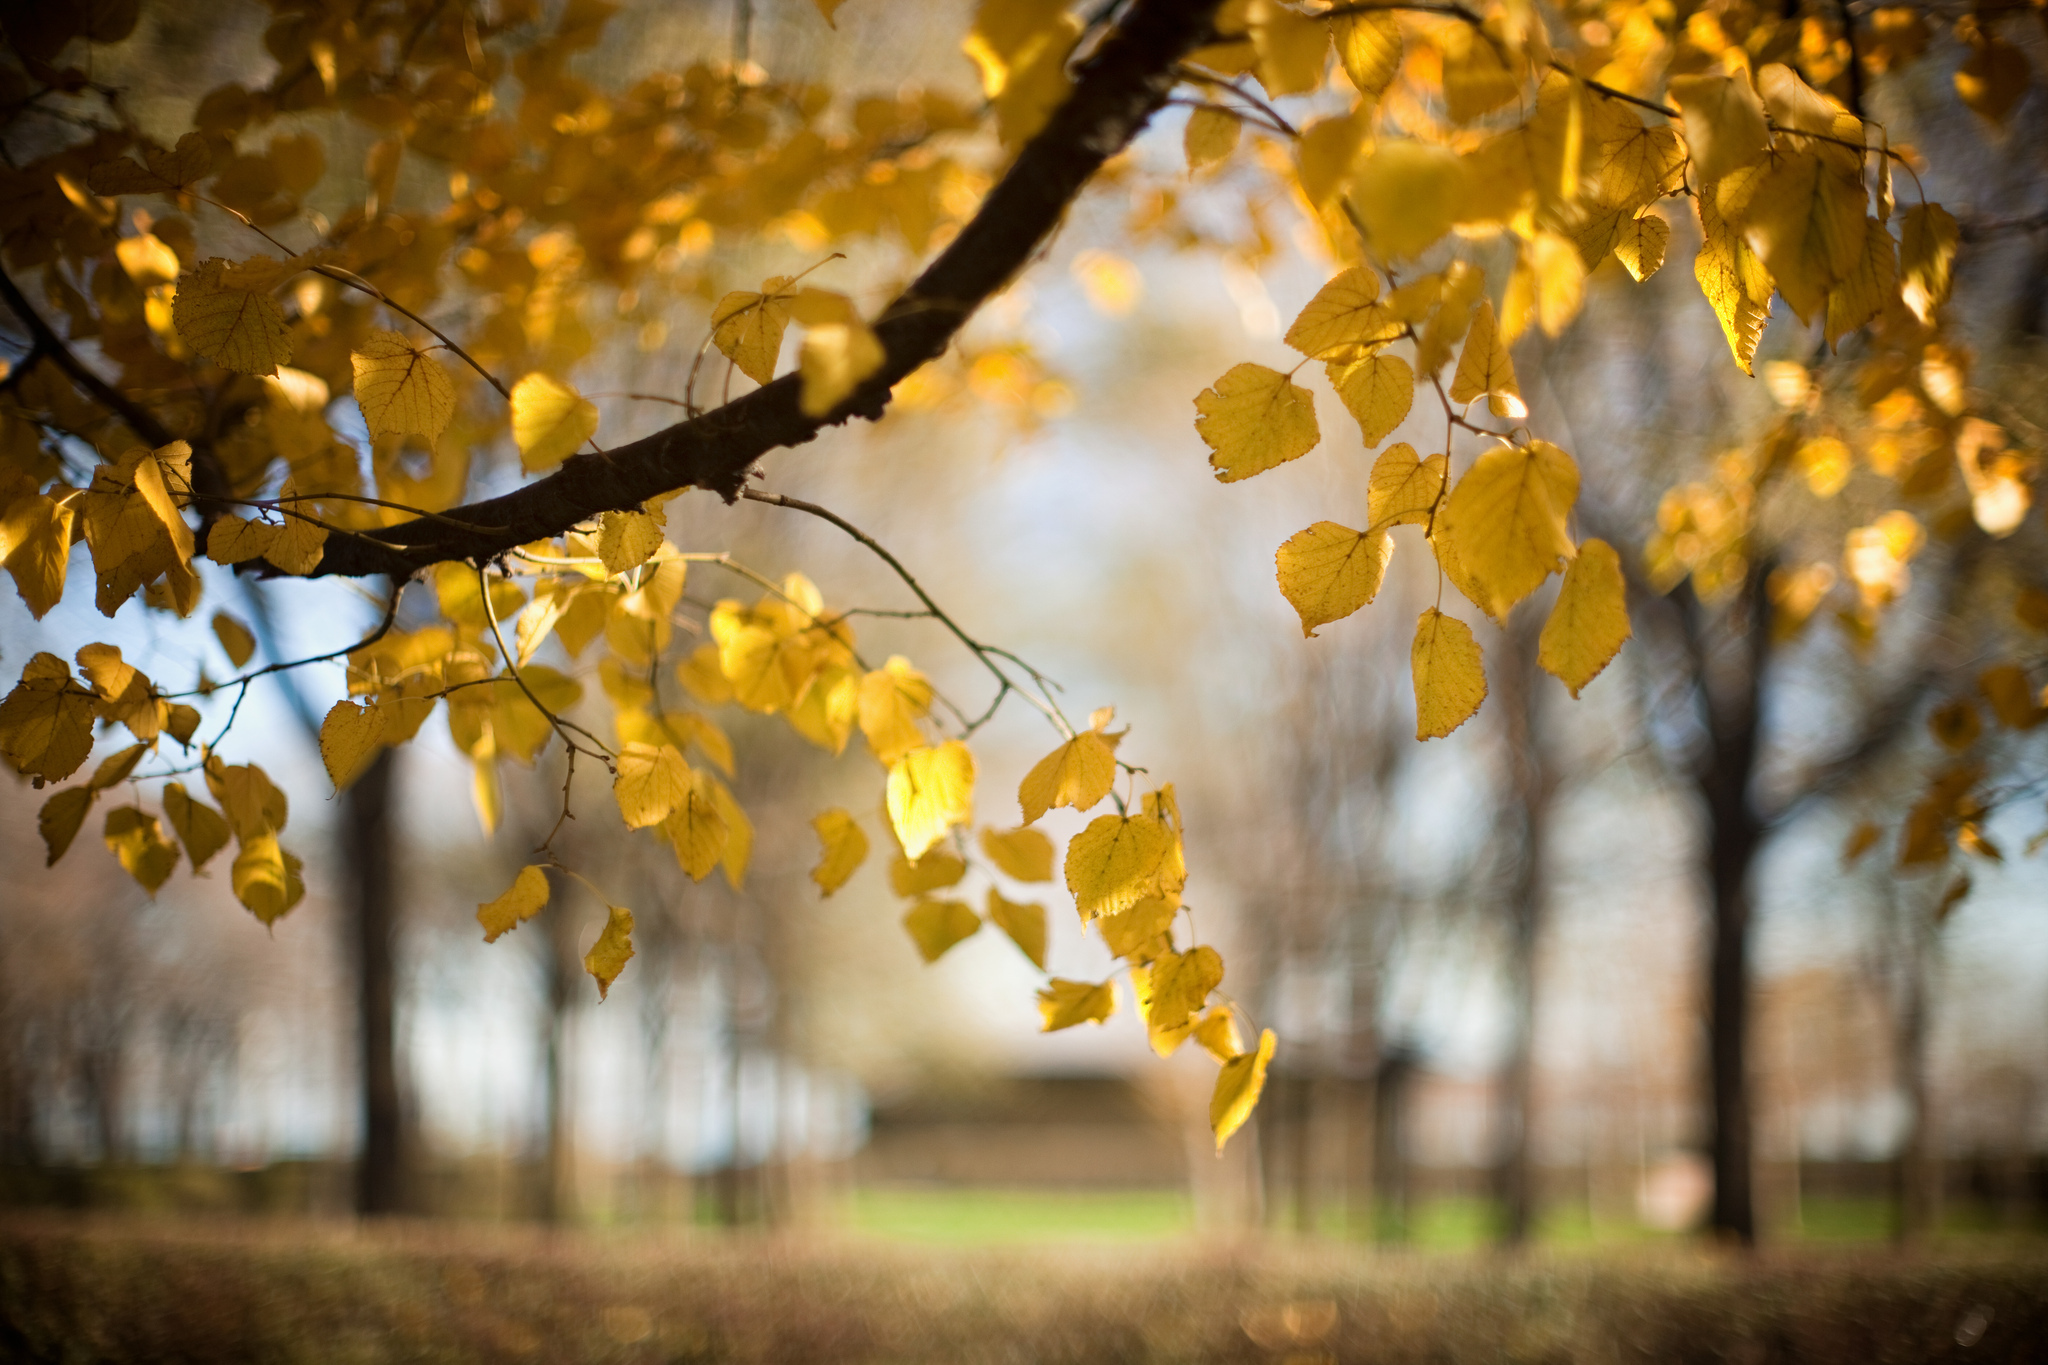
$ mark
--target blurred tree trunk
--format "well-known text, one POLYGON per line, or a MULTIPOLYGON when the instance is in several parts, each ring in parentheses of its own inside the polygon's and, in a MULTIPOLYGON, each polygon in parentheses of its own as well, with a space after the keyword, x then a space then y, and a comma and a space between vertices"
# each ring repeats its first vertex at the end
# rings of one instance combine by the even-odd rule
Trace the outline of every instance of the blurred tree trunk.
POLYGON ((1415 1068, 1413 1052, 1401 1044, 1384 1051, 1375 1074, 1372 1090, 1372 1188, 1375 1240, 1386 1245, 1405 1242, 1409 1234, 1409 1195, 1403 1139, 1404 1118, 1409 1081, 1415 1068))
POLYGON ((1908 1128, 1894 1169, 1895 1239, 1904 1242, 1920 1240, 1935 1231, 1940 1215, 1942 1169, 1939 1151, 1939 1120, 1934 1106, 1929 1049, 1932 1009, 1929 975, 1939 926, 1936 916, 1912 909, 1899 937, 1899 995, 1896 1019, 1895 1052, 1899 1086, 1908 1104, 1908 1128))
POLYGON ((555 897, 543 912, 547 930, 547 1012, 545 1024, 543 1085, 546 1110, 546 1139, 539 1203, 539 1218, 545 1223, 565 1225, 576 1221, 573 1078, 570 1062, 573 994, 580 974, 574 919, 565 900, 555 897))
POLYGON ((351 944, 356 965, 361 1087, 362 1144, 356 1179, 356 1210, 363 1215, 388 1215, 406 1210, 404 1122, 396 1056, 394 939, 397 921, 393 811, 395 752, 385 748, 342 794, 340 815, 341 871, 351 944))
POLYGON ((1505 1246, 1519 1246, 1528 1239, 1535 1218, 1530 1148, 1537 951, 1549 881, 1544 846, 1557 777, 1545 756, 1538 725, 1540 675, 1537 663, 1539 618, 1527 614, 1503 635, 1502 664, 1497 682, 1504 719, 1508 772, 1496 829, 1513 862, 1504 907, 1508 920, 1506 972, 1511 1026, 1510 1049, 1500 1076, 1500 1111, 1493 1184, 1502 1219, 1498 1235, 1505 1246))

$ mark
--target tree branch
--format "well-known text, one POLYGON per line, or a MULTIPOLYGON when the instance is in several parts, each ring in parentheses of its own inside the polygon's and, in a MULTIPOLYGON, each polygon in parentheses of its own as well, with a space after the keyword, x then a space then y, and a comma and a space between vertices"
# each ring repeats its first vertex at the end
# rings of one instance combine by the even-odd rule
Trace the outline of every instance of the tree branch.
POLYGON ((826 426, 882 416, 894 384, 943 351, 966 320, 1038 252, 1099 168, 1128 144, 1170 96, 1175 63, 1209 36, 1217 0, 1137 0, 1117 29, 1078 69, 1074 89, 1043 130, 1030 141, 958 236, 874 324, 886 359, 847 400, 822 418, 804 415, 798 404, 799 380, 791 374, 696 418, 604 454, 573 456, 551 475, 503 496, 451 510, 445 515, 505 530, 489 534, 459 531, 443 521, 411 521, 329 544, 315 576, 388 574, 402 578, 439 561, 488 559, 525 543, 553 537, 602 512, 634 509, 651 497, 685 486, 709 489, 736 500, 753 461, 773 449, 809 442, 826 426))

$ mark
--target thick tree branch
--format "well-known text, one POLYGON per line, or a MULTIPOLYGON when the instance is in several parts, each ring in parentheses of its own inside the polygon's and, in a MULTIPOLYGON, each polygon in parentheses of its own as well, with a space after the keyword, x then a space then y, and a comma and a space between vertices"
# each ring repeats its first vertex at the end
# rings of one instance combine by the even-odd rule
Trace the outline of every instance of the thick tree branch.
POLYGON ((633 509, 652 496, 690 485, 736 499, 753 462, 768 451, 809 441, 823 428, 856 417, 879 419, 897 382, 943 351, 966 320, 1021 269, 1052 235, 1068 208, 1105 161, 1122 150, 1169 97, 1175 63, 1209 37, 1217 0, 1137 0, 1116 30, 1078 69, 1074 89, 1043 130, 1031 140, 958 236, 874 324, 886 356, 881 367, 835 410, 821 418, 806 416, 798 405, 798 379, 788 375, 715 410, 601 455, 574 455, 551 475, 503 496, 449 511, 446 516, 503 530, 485 534, 418 519, 358 536, 330 540, 316 575, 404 577, 440 561, 489 559, 522 544, 555 536, 604 511, 633 509))

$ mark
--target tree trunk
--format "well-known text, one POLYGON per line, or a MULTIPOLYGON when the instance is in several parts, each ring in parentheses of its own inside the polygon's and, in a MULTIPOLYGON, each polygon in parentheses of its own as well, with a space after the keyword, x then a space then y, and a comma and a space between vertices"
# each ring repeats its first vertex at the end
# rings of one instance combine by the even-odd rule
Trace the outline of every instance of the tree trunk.
POLYGON ((544 910, 548 933, 548 1010, 546 1022, 543 1078, 547 1116, 545 1148, 538 1213, 542 1222, 567 1225, 576 1219, 573 1103, 569 1057, 571 1004, 580 966, 576 950, 575 923, 566 904, 557 899, 544 910))
POLYGON ((1500 820, 1502 839, 1511 845, 1512 873, 1504 907, 1508 920, 1506 973, 1512 1034, 1499 1085, 1500 1108, 1493 1185, 1501 1216, 1499 1237, 1504 1246, 1519 1246, 1527 1241, 1535 1219, 1530 1146, 1536 954, 1548 884, 1544 850, 1549 805, 1555 786, 1537 733, 1538 685, 1534 616, 1505 634, 1499 681, 1506 733, 1508 777, 1500 820))
POLYGON ((1898 1014, 1896 1054, 1900 1085, 1908 1105, 1909 1127, 1895 1169, 1895 1237, 1901 1242, 1918 1240, 1933 1232, 1939 1220, 1941 1171, 1938 1149, 1938 1124, 1932 1100, 1928 1044, 1931 1032, 1931 1006, 1928 979, 1934 927, 1917 918, 1904 931, 1905 960, 1902 964, 1903 997, 1898 1014))
POLYGON ((367 1216, 390 1215, 405 1209, 404 1122, 395 1048, 395 979, 394 942, 397 918, 393 811, 395 755, 385 748, 343 793, 341 804, 341 872, 350 939, 357 968, 362 1136, 355 1191, 357 1213, 367 1216))

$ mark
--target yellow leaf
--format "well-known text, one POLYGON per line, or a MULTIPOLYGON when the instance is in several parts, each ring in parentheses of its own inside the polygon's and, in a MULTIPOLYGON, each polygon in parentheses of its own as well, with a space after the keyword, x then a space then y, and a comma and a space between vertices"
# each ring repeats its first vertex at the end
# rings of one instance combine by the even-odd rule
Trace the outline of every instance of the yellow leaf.
POLYGON ((1702 74, 1671 77, 1667 87, 1671 99, 1681 111, 1687 145, 1698 180, 1709 185, 1731 172, 1755 164, 1767 155, 1769 136, 1764 109, 1746 74, 1702 74))
POLYGON ((180 338, 194 351, 228 370, 251 375, 270 375, 291 359, 290 331, 280 307, 267 289, 230 288, 225 279, 230 262, 210 257, 178 281, 172 306, 173 322, 180 338))
POLYGON ((1525 257, 1533 283, 1536 319, 1546 336, 1558 336, 1577 314, 1583 302, 1586 266, 1574 244, 1557 233, 1540 233, 1526 245, 1525 257))
POLYGON ((1106 798, 1114 784, 1116 769, 1114 750, 1097 729, 1080 733, 1040 760, 1020 783, 1019 800, 1024 825, 1031 825, 1049 809, 1067 805, 1084 812, 1106 798))
POLYGON ((1367 356, 1349 363, 1329 362, 1326 366, 1327 377, 1350 413, 1359 424, 1365 445, 1369 448, 1380 443, 1399 426, 1411 410, 1415 388, 1415 372, 1404 359, 1383 353, 1367 356))
POLYGON ((1047 938, 1046 914, 1044 906, 1035 903, 1021 904, 1008 901, 993 887, 987 893, 987 919, 1009 937, 1035 966, 1044 970, 1047 938))
POLYGON ((643 564, 659 550, 663 542, 665 513, 644 511, 610 511, 600 515, 597 551, 608 575, 617 576, 643 564))
POLYGON ((1792 151, 1719 183, 1716 208, 1732 223, 1739 223, 1746 239, 1776 283, 1779 292, 1802 322, 1810 322, 1835 284, 1849 276, 1864 258, 1867 194, 1859 170, 1840 170, 1814 153, 1792 151))
POLYGON ((1480 604, 1497 619, 1536 588, 1574 552, 1565 524, 1578 489, 1578 470, 1570 456, 1549 442, 1535 441, 1523 447, 1496 446, 1482 453, 1452 491, 1443 508, 1442 529, 1464 570, 1487 596, 1480 604))
POLYGON ((1483 395, 1488 397, 1490 410, 1494 415, 1518 420, 1528 414, 1521 400, 1512 361, 1489 300, 1482 299, 1475 309, 1450 390, 1450 398, 1464 405, 1483 395))
POLYGON ((1172 948, 1165 934, 1178 912, 1177 899, 1154 895, 1139 901, 1123 911, 1099 917, 1096 922, 1105 944, 1114 955, 1133 960, 1149 960, 1172 948))
POLYGON ((584 970, 593 977, 599 987, 601 1000, 607 998, 610 985, 614 983, 635 952, 631 937, 635 921, 632 912, 625 907, 608 906, 607 924, 583 959, 584 970))
POLYGON ((878 760, 888 766, 910 751, 925 745, 927 740, 916 722, 928 712, 934 692, 927 678, 900 655, 890 657, 883 668, 869 672, 860 681, 858 697, 858 719, 861 730, 878 760))
POLYGON ((1044 882, 1052 880, 1054 847, 1050 837, 1027 825, 1006 832, 984 827, 979 841, 984 852, 1004 874, 1023 882, 1044 882))
POLYGON ((272 925, 303 898, 304 886, 300 874, 301 860, 281 848, 274 833, 265 833, 242 841, 231 871, 232 886, 237 899, 267 926, 272 925))
POLYGON ((1242 1040, 1236 1025, 1234 1013, 1228 1006, 1218 1005, 1210 1010, 1192 1029, 1192 1037, 1218 1062, 1226 1063, 1244 1051, 1242 1040))
POLYGON ((2030 83, 2032 72, 2028 59, 2022 51, 1981 28, 1971 46, 1971 53, 1956 69, 1953 80, 1959 98, 1972 111, 2002 129, 2030 83))
POLYGON ((774 276, 764 282, 763 292, 733 291, 723 297, 712 312, 713 340, 718 349, 759 385, 771 382, 790 316, 790 297, 781 292, 792 282, 788 276, 774 276))
POLYGON ((212 619, 212 629, 234 667, 238 669, 244 666, 254 654, 255 642, 252 632, 236 618, 225 612, 216 612, 212 619))
POLYGON ((14 578, 18 592, 34 618, 40 620, 62 597, 70 550, 75 508, 37 492, 14 501, 0 519, 0 545, 5 545, 4 567, 14 578))
POLYGON ((582 397, 574 388, 538 371, 523 376, 512 388, 510 400, 511 427, 524 469, 529 473, 542 471, 561 463, 596 433, 601 418, 595 404, 582 397))
POLYGON ((962 49, 979 69, 985 96, 993 103, 997 115, 999 136, 1004 146, 1015 147, 1038 131, 1065 97, 1070 84, 1064 70, 1066 57, 1083 31, 1079 19, 1066 13, 1066 0, 983 0, 962 49))
POLYGON ((550 888, 544 869, 536 864, 521 869, 506 892, 491 902, 478 904, 476 918, 484 930, 486 942, 494 942, 498 937, 539 913, 549 900, 550 888))
POLYGON ((1647 210, 1624 223, 1612 249, 1615 255, 1638 283, 1645 281, 1660 268, 1664 260, 1670 236, 1670 227, 1664 218, 1652 211, 1647 210))
POLYGON ((708 793, 714 811, 729 831, 718 863, 733 890, 743 890, 745 877, 750 860, 754 834, 752 822, 724 784, 707 773, 695 773, 696 779, 708 793))
POLYGON ((1336 19, 1333 34, 1339 59, 1349 79, 1360 94, 1375 100, 1384 94, 1399 69, 1402 52, 1402 38, 1397 19, 1393 13, 1382 11, 1349 14, 1336 19))
POLYGON ((1208 996, 1224 979, 1224 965, 1216 949, 1202 944, 1183 954, 1168 951, 1146 967, 1133 969, 1133 981, 1140 1010, 1153 1037, 1155 1050, 1163 1056, 1170 1055, 1192 1026, 1192 1016, 1202 1011, 1208 996))
POLYGON ((1365 227, 1368 240, 1379 259, 1388 260, 1417 256, 1439 240, 1457 221, 1469 188, 1467 165, 1451 149, 1404 139, 1385 140, 1354 172, 1351 200, 1365 227))
POLYGON ((817 746, 836 755, 843 752, 856 723, 858 711, 859 675, 855 670, 829 664, 815 673, 787 715, 791 727, 817 746))
POLYGON ((1070 842, 1065 863, 1065 880, 1084 922, 1103 915, 1115 914, 1160 891, 1160 872, 1175 842, 1172 833, 1161 821, 1148 815, 1126 816, 1112 814, 1099 817, 1070 842))
POLYGON ((881 343, 870 327, 856 317, 846 321, 807 327, 799 355, 799 373, 801 377, 800 408, 807 415, 820 418, 839 406, 866 378, 880 368, 886 357, 881 343))
POLYGON ((1383 531, 1363 534, 1333 522, 1322 521, 1298 533, 1280 546, 1276 555, 1277 581, 1283 594, 1299 615, 1305 638, 1315 637, 1315 627, 1345 618, 1370 602, 1378 591, 1393 550, 1392 538, 1383 531))
POLYGON ((925 962, 934 962, 954 945, 977 932, 982 921, 967 904, 958 901, 925 899, 918 902, 903 917, 903 925, 917 946, 925 962))
POLYGON ((379 751, 384 729, 384 715, 380 709, 342 700, 331 708, 320 727, 319 744, 323 762, 337 791, 349 786, 371 762, 379 751))
POLYGON ((212 756, 204 771, 209 790, 221 807, 238 841, 246 844, 265 835, 282 831, 288 820, 288 800, 258 765, 225 765, 212 756))
POLYGON ((229 840, 230 832, 227 820, 211 807, 191 797, 181 783, 166 783, 162 796, 166 815, 184 848, 188 860, 196 874, 229 840))
POLYGON ((261 521, 246 519, 234 514, 225 514, 213 523, 207 539, 207 556, 218 564, 230 565, 265 557, 277 536, 280 528, 261 521))
POLYGON ((1037 992, 1043 1032, 1052 1032, 1089 1022, 1102 1023, 1115 1014, 1116 998, 1112 983, 1107 981, 1099 984, 1055 978, 1037 992))
POLYGON ((1272 1030, 1263 1030, 1257 1052, 1233 1057, 1224 1064, 1218 1076, 1210 1103, 1210 1121, 1219 1150, 1250 1116, 1258 1101, 1277 1040, 1272 1030))
POLYGON ((1249 15, 1250 32, 1256 58, 1255 73, 1270 96, 1307 94, 1321 87, 1331 45, 1328 31, 1323 20, 1294 10, 1276 0, 1253 0, 1249 15))
POLYGON ((1219 481, 1230 482, 1247 478, 1304 455, 1317 444, 1320 435, 1311 393, 1275 370, 1255 364, 1239 363, 1196 398, 1198 432, 1213 452, 1210 461, 1219 481))
POLYGON ((2003 664, 1988 669, 1979 675, 1978 688, 2001 723, 2010 728, 2024 730, 2034 728, 2043 718, 2044 712, 2022 666, 2015 664, 2003 664))
POLYGON ((1867 220, 1862 254, 1854 269, 1827 292, 1823 334, 1831 348, 1844 336, 1879 316, 1887 305, 1900 298, 1894 240, 1873 217, 1867 220))
POLYGON ((1618 553, 1603 540, 1585 540, 1565 572, 1559 595, 1540 636, 1538 657, 1539 665, 1565 683, 1574 698, 1608 664, 1633 632, 1626 610, 1626 587, 1618 553))
POLYGON ((1402 334, 1402 323, 1379 304, 1380 280, 1369 267, 1359 266, 1345 270, 1325 284, 1299 314, 1284 337, 1286 343, 1314 359, 1342 351, 1349 360, 1358 348, 1380 346, 1402 334))
POLYGON ((1417 739, 1422 740, 1447 736, 1477 712, 1487 693, 1481 651, 1468 625, 1431 607, 1420 615, 1411 654, 1411 667, 1417 710, 1417 739))
POLYGON ((868 840, 851 815, 842 808, 832 808, 813 818, 812 826, 823 844, 822 856, 809 875, 828 898, 845 883, 866 858, 868 851, 868 840))
POLYGON ((96 797, 98 788, 89 785, 65 789, 50 797, 39 810, 38 821, 39 832, 46 845, 46 866, 53 866, 64 854, 73 841, 96 797))
POLYGON ((201 722, 200 712, 193 706, 183 703, 175 703, 168 706, 162 728, 181 744, 189 749, 191 741, 201 722))
POLYGON ((1401 524, 1427 525, 1437 509, 1446 477, 1447 457, 1440 452, 1419 460, 1412 445, 1401 443, 1390 447, 1378 457, 1369 476, 1368 501, 1370 531, 1379 531, 1401 524))
POLYGON ((132 282, 142 289, 176 281, 180 272, 180 263, 175 251, 154 234, 144 233, 115 242, 115 250, 118 261, 132 282))
POLYGON ((136 446, 111 465, 100 465, 81 501, 85 538, 92 554, 98 589, 96 606, 109 617, 140 587, 163 575, 181 615, 197 603, 199 582, 188 566, 194 542, 171 493, 189 486, 189 447, 180 440, 155 451, 136 446))
POLYGON ((1444 102, 1446 115, 1455 123, 1468 123, 1512 101, 1522 92, 1525 64, 1517 61, 1513 70, 1503 62, 1503 53, 1493 36, 1461 25, 1447 25, 1439 37, 1444 102))
POLYGON ((1184 150, 1191 173, 1226 159, 1235 148, 1240 138, 1242 125, 1240 119, 1225 110, 1206 106, 1195 110, 1190 115, 1184 131, 1184 150))
POLYGON ((707 706, 723 705, 733 700, 733 685, 721 667, 719 646, 708 642, 699 646, 676 670, 678 680, 694 697, 707 706))
POLYGON ((692 788, 692 774, 683 757, 673 745, 652 746, 638 743, 625 745, 616 760, 614 797, 628 828, 641 828, 662 823, 687 797, 692 788))
POLYGON ((908 898, 955 885, 965 876, 968 864, 960 857, 936 848, 915 861, 899 857, 891 867, 891 885, 896 895, 908 898))
POLYGON ((359 350, 351 352, 355 396, 372 439, 417 434, 435 442, 453 416, 455 394, 451 378, 439 362, 393 331, 372 331, 359 350))
POLYGON ((1961 236, 1957 220, 1938 204, 1920 204, 1902 214, 1899 265, 1903 300, 1924 325, 1934 326, 1935 314, 1950 294, 1953 259, 1961 236))
POLYGON ((1936 708, 1929 714, 1927 722, 1930 733, 1946 748, 1958 752, 1969 748, 1982 734, 1982 722, 1976 707, 1966 699, 1958 698, 1936 708))
POLYGON ((1769 296, 1774 286, 1769 274, 1747 241, 1728 224, 1715 206, 1715 195, 1710 185, 1695 197, 1702 231, 1702 246, 1695 260, 1695 277, 1721 323, 1735 360, 1746 374, 1752 374, 1755 351, 1769 313, 1769 296))
POLYGON ((139 808, 123 807, 109 812, 104 827, 104 841, 126 871, 152 896, 174 870, 178 857, 177 847, 164 839, 159 821, 139 808))
POLYGON ((891 766, 887 784, 887 809, 905 857, 920 858, 953 827, 971 822, 975 766, 973 756, 965 744, 957 740, 909 752, 891 766))
POLYGON ((661 837, 673 847, 679 864, 693 880, 700 881, 719 865, 727 850, 733 832, 721 812, 706 775, 691 772, 687 794, 679 799, 661 825, 661 837))
POLYGON ((0 753, 23 775, 57 782, 71 775, 82 764, 93 746, 92 728, 96 712, 93 693, 74 680, 66 663, 55 655, 39 651, 24 668, 19 684, 0 703, 0 753))

